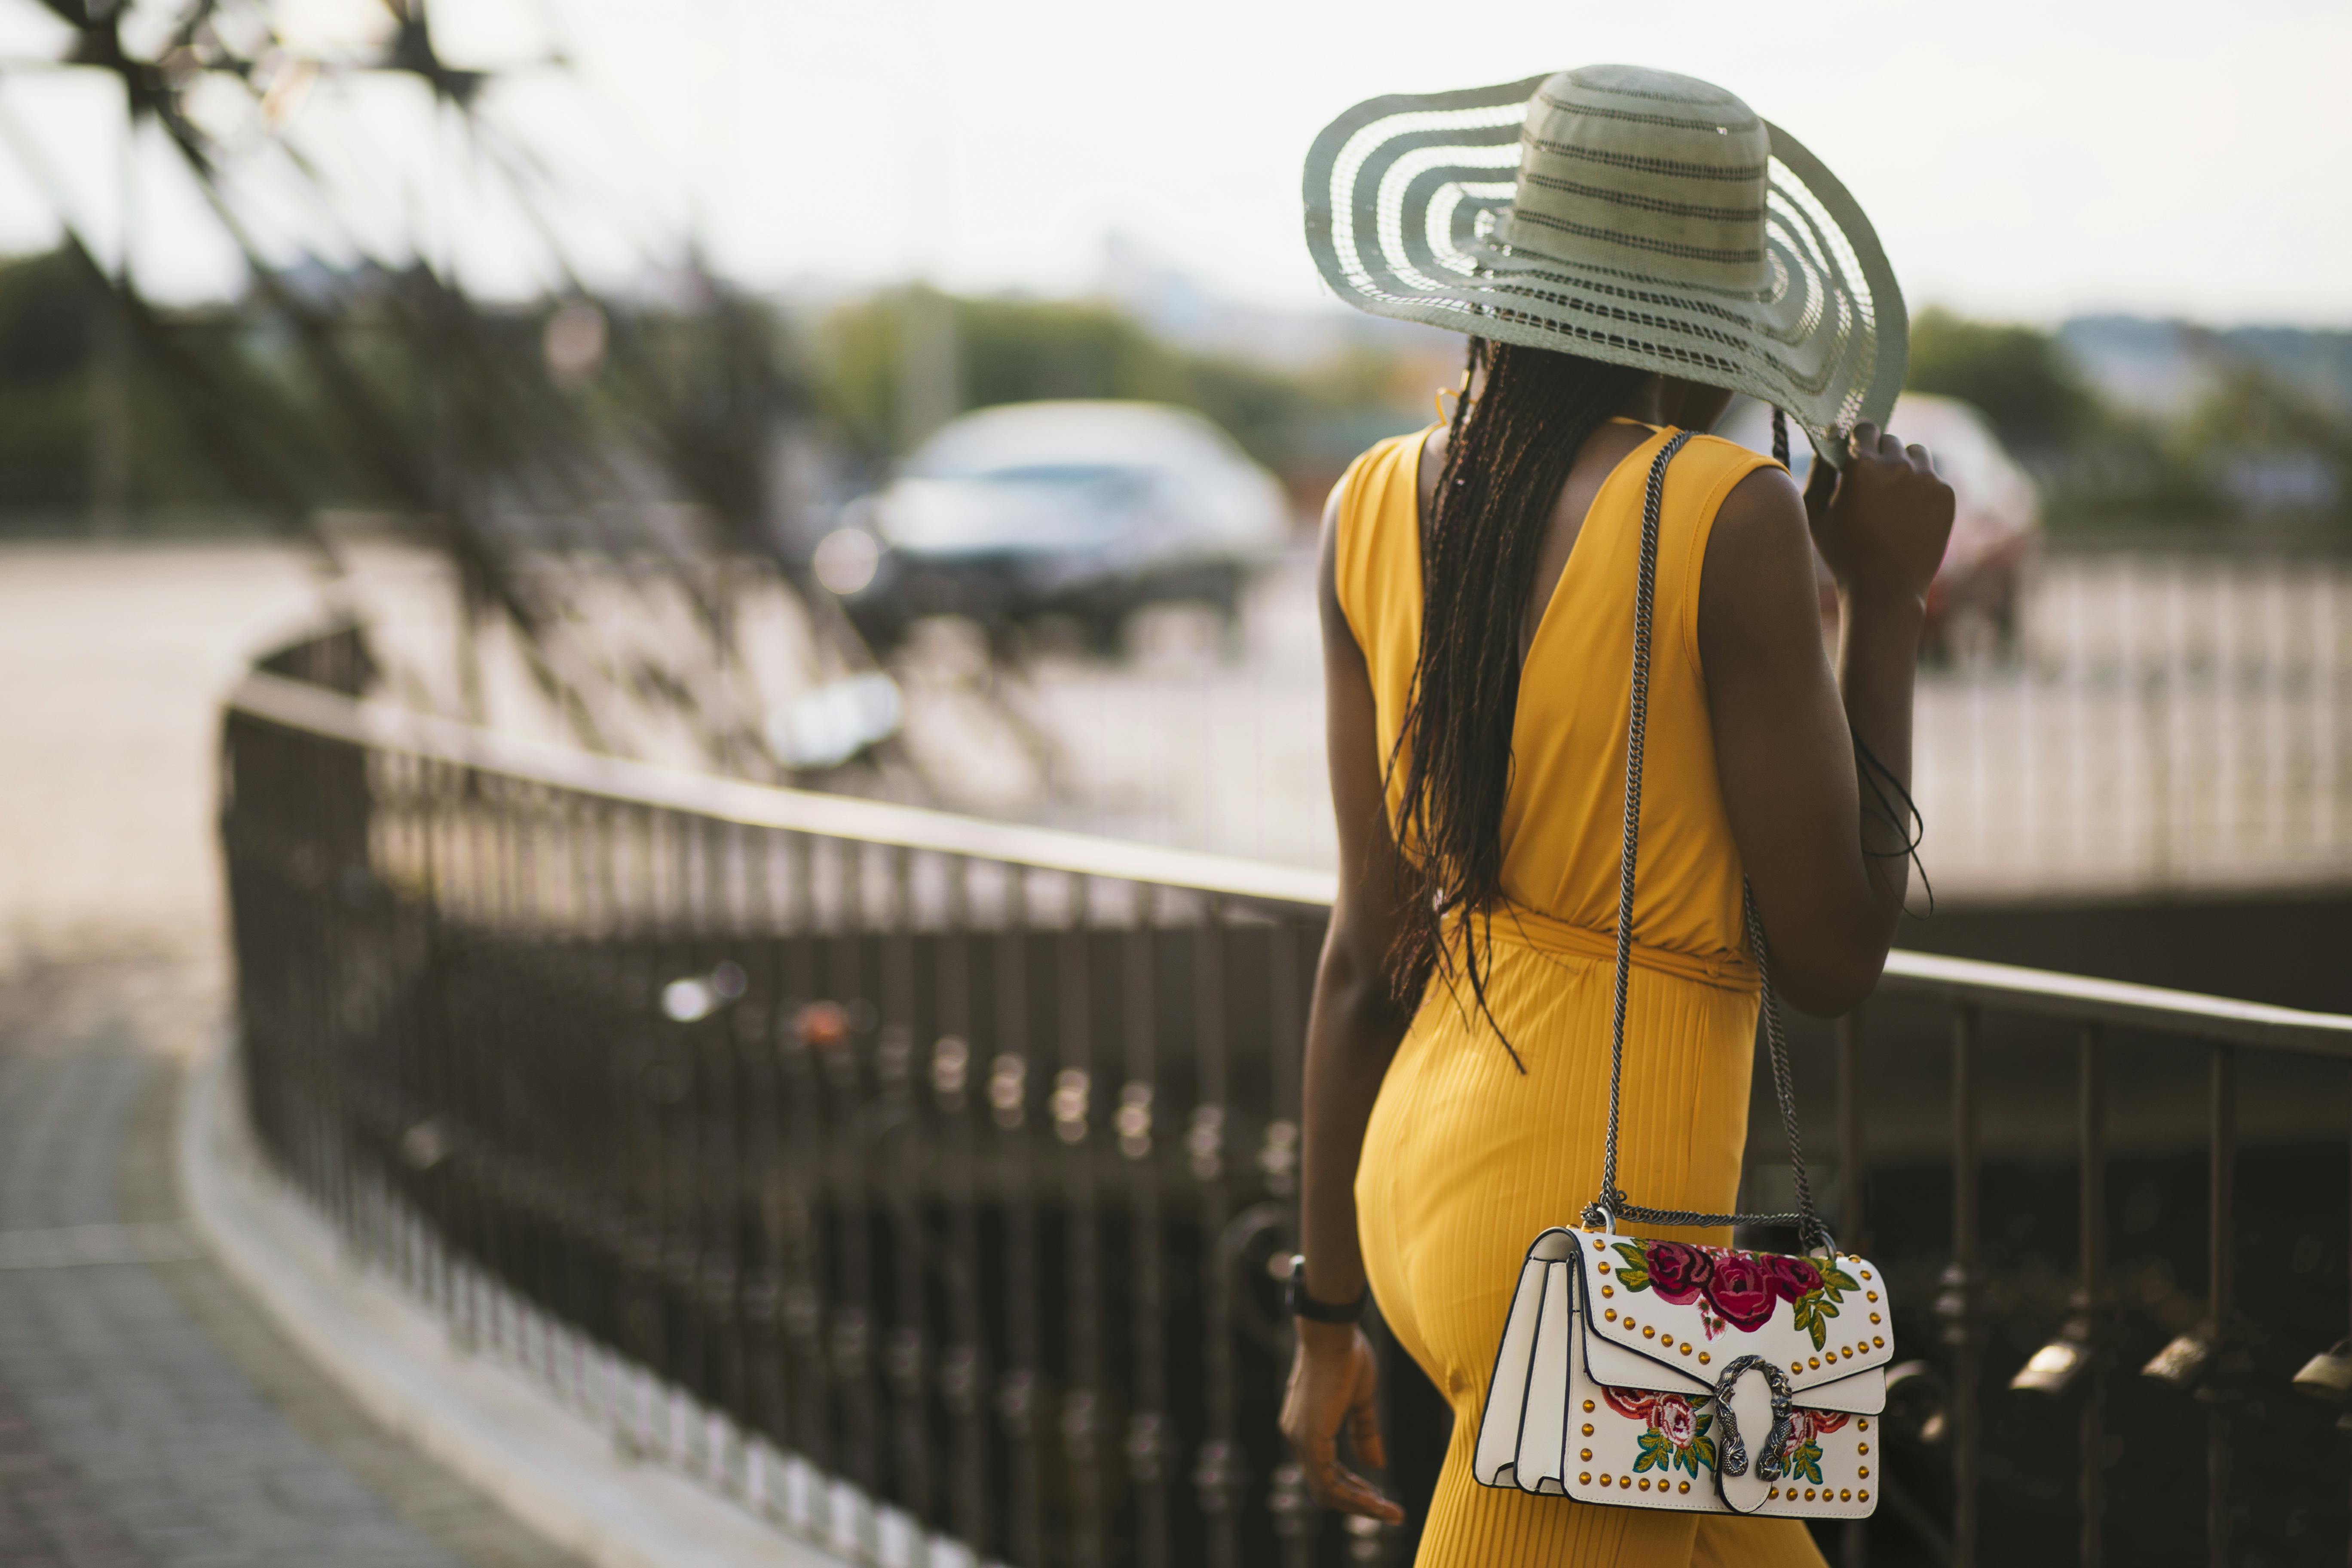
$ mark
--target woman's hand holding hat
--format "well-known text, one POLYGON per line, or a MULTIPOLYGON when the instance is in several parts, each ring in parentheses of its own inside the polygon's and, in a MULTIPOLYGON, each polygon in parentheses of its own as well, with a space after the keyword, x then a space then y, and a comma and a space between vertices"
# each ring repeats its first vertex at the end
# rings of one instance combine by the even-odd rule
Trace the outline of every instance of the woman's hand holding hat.
POLYGON ((1906 598, 1922 603, 1942 561, 1956 510, 1953 491, 1935 472, 1927 448, 1905 444, 1865 421, 1853 430, 1843 471, 1823 461, 1813 464, 1804 500, 1814 543, 1843 590, 1872 597, 1906 598))

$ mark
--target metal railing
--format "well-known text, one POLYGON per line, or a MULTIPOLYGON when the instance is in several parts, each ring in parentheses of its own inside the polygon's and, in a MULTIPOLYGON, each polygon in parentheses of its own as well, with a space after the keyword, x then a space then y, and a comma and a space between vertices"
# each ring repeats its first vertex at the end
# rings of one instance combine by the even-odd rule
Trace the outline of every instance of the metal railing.
MULTIPOLYGON (((1299 1037, 1332 883, 1325 875, 698 775, 484 731, 257 672, 226 708, 223 808, 252 1121, 277 1160, 370 1258, 441 1306, 458 1337, 533 1365, 634 1449, 689 1467, 857 1562, 1084 1565, 1395 1561, 1406 1542, 1313 1510, 1274 1430, 1286 1343, 1279 1278, 1295 1230, 1299 1037)), ((1893 1375, 1882 1516, 1833 1542, 1846 1563, 2177 1560, 2200 1524, 2212 1564, 2346 1541, 2347 1463, 2326 1405, 2288 1392, 2352 1395, 2346 1352, 2346 1112, 2337 1101, 2329 1139, 2264 1133, 2263 1177, 2336 1231, 2238 1291, 2241 1064, 2301 1063, 2288 1096, 2301 1114, 2347 1088, 2352 1019, 1898 952, 1869 1014, 1836 1026, 1838 1235, 1887 1264, 1916 1356, 1893 1375), (2174 1194, 2185 1147, 2156 1083, 2201 1056, 2202 1212, 2174 1194), (2042 1075, 2073 1038, 2073 1126, 2021 1152, 2017 1128, 2051 1121, 2048 1084, 2021 1102, 1994 1064, 2022 1053, 2042 1075), (2174 1258, 2194 1234, 2206 1285, 2191 1321, 2174 1258), (1988 1181, 2001 1210, 2040 1216, 2033 1238, 1986 1227, 1988 1181), (1918 1133, 1916 1110, 1945 1095, 1948 1144, 1918 1133), (2108 1124, 2127 1052, 2127 1138, 2115 1147, 2108 1124), (1950 1074, 1940 1092, 1916 1077, 1941 1051, 1950 1074)), ((1392 1481, 1410 1496, 1443 1453, 1442 1405, 1391 1352, 1392 1481)))

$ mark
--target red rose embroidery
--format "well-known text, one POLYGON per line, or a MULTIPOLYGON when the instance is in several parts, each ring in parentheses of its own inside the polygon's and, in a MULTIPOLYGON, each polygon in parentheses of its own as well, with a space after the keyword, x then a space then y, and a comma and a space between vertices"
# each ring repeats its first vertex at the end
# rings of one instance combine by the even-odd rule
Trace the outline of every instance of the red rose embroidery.
POLYGON ((1688 1401, 1679 1395, 1666 1394, 1661 1396, 1650 1418, 1653 1428, 1662 1434, 1675 1449, 1684 1449, 1689 1447, 1696 1434, 1696 1418, 1688 1401))
POLYGON ((1760 1258, 1777 1299, 1793 1303, 1822 1289, 1822 1278, 1818 1268, 1805 1258, 1782 1255, 1766 1255, 1760 1258))
POLYGON ((1619 1414, 1630 1418, 1646 1420, 1650 1418, 1662 1396, 1654 1392, 1616 1388, 1604 1385, 1601 1389, 1602 1398, 1619 1414))
POLYGON ((1675 1305, 1688 1304, 1701 1298, 1713 1268, 1713 1259, 1700 1247, 1672 1241, 1653 1241, 1643 1246, 1650 1289, 1664 1302, 1675 1305))
POLYGON ((1773 1283, 1761 1263, 1754 1256, 1727 1252, 1714 1261, 1705 1293, 1717 1314, 1737 1329, 1750 1332, 1769 1321, 1777 1301, 1773 1283))

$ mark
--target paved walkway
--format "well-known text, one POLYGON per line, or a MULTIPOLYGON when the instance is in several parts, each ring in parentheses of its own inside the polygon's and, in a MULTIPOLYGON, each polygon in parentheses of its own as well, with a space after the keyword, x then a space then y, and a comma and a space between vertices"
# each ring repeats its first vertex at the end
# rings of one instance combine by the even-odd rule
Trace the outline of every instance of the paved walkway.
POLYGON ((278 1336, 196 1246, 183 1222, 172 1175, 170 1123, 181 1058, 152 1036, 194 1026, 205 985, 181 986, 152 963, 36 967, 0 988, 0 1564, 76 1568, 569 1568, 575 1563, 371 1420, 278 1336))

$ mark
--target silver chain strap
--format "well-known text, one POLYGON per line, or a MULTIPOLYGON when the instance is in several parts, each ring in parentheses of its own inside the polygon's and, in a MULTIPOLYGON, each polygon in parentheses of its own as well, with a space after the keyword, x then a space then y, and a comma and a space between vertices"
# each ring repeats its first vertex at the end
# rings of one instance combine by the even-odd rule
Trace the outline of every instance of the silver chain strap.
POLYGON ((1790 1213, 1742 1215, 1651 1208, 1631 1203, 1617 1182, 1622 1067, 1630 984, 1640 806, 1656 563, 1664 475, 1672 459, 1691 438, 1691 432, 1678 430, 1660 451, 1647 475, 1639 564, 1624 799, 1624 824, 1616 940, 1610 1095, 1601 1191, 1582 1216, 1589 1226, 1621 1219, 1664 1226, 1712 1226, 1737 1225, 1793 1226, 1801 1247, 1830 1239, 1816 1215, 1804 1162, 1782 1023, 1770 980, 1767 942, 1751 888, 1743 881, 1743 910, 1748 942, 1761 981, 1761 1003, 1776 1093, 1786 1136, 1799 1208, 1790 1213))

